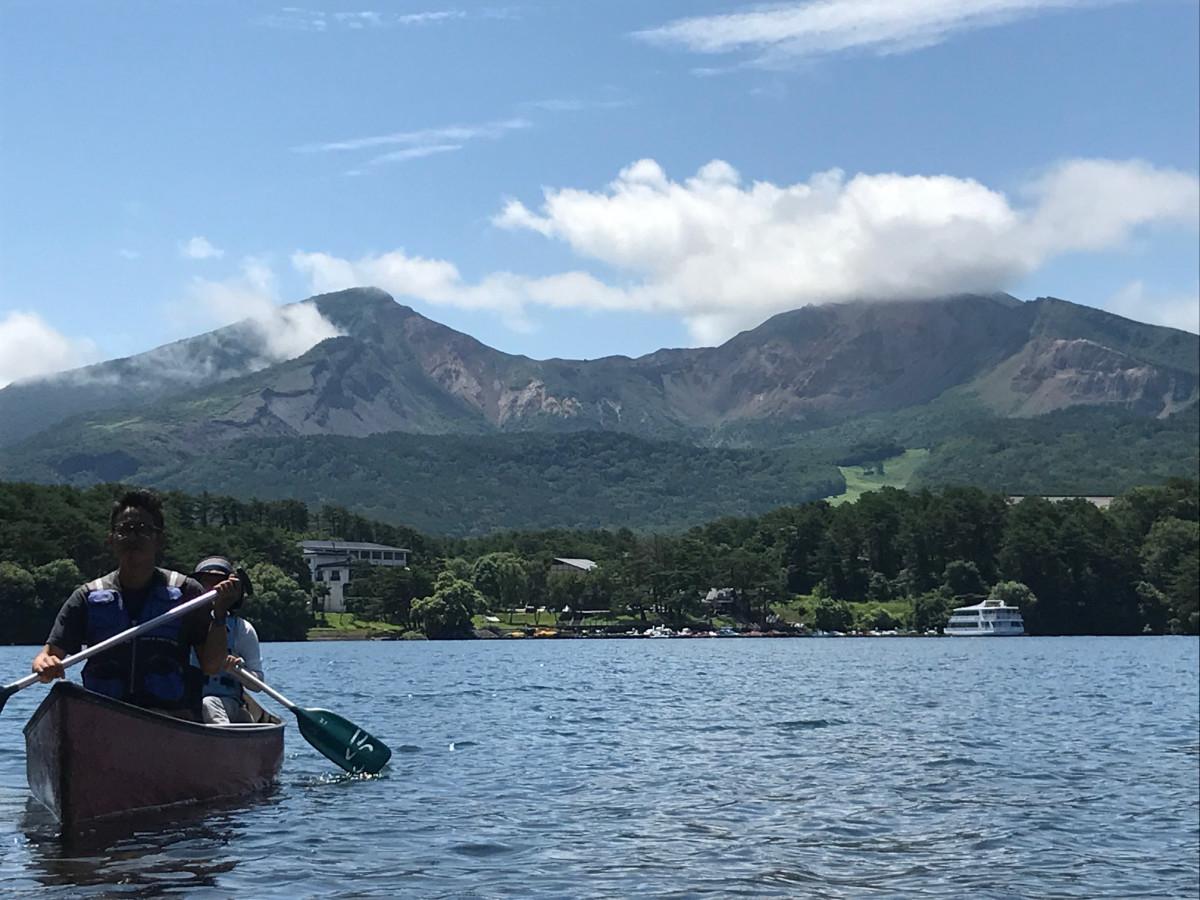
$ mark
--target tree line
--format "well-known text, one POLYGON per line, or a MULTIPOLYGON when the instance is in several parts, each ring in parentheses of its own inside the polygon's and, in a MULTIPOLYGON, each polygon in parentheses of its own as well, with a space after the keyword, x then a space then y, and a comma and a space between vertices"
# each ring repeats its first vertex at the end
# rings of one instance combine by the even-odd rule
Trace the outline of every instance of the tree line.
MULTIPOLYGON (((257 590, 244 609, 265 640, 302 639, 313 622, 314 587, 296 542, 307 537, 371 541, 410 549, 408 569, 355 566, 347 594, 348 607, 363 619, 386 621, 438 638, 470 635, 472 614, 543 606, 571 619, 587 613, 679 624, 703 621, 715 612, 707 597, 715 589, 723 615, 768 627, 790 603, 814 629, 844 630, 853 626, 939 628, 953 607, 991 595, 1020 605, 1030 634, 1198 633, 1200 629, 1200 483, 1177 478, 1161 486, 1135 488, 1103 510, 1084 500, 1025 499, 1013 504, 1001 495, 972 488, 908 491, 884 488, 843 506, 819 502, 780 508, 761 516, 724 518, 676 534, 645 534, 630 529, 510 531, 472 539, 442 538, 363 517, 343 508, 173 492, 163 495, 168 531, 164 565, 187 572, 203 556, 218 553, 234 557, 248 568, 257 590), (555 557, 589 558, 599 565, 585 577, 551 572, 555 557)), ((113 567, 105 541, 110 504, 124 486, 102 485, 84 489, 0 482, 0 643, 40 643, 69 590, 113 567)))

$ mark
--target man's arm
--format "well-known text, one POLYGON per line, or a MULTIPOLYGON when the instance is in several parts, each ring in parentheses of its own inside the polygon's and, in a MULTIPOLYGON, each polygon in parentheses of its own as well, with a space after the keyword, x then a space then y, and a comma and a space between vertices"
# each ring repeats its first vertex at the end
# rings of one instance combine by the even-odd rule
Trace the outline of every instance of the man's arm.
MULTIPOLYGON (((263 668, 260 645, 255 629, 247 620, 241 619, 242 630, 239 635, 237 646, 238 655, 242 658, 244 668, 261 680, 264 678, 263 668)), ((247 689, 256 691, 260 689, 246 685, 247 689)))
POLYGON ((86 603, 86 594, 83 588, 78 588, 61 607, 46 643, 35 657, 31 666, 31 671, 38 675, 41 682, 46 683, 59 678, 65 678, 65 671, 61 663, 62 659, 81 648, 85 629, 86 603))
POLYGON ((60 662, 68 655, 62 648, 47 643, 35 657, 32 664, 32 672, 38 674, 40 682, 47 683, 55 679, 65 678, 65 670, 60 662))
POLYGON ((232 578, 218 584, 215 588, 217 595, 213 602, 212 614, 207 632, 203 640, 194 644, 201 669, 206 675, 218 675, 223 668, 227 654, 226 615, 229 607, 236 599, 239 586, 236 579, 232 578))

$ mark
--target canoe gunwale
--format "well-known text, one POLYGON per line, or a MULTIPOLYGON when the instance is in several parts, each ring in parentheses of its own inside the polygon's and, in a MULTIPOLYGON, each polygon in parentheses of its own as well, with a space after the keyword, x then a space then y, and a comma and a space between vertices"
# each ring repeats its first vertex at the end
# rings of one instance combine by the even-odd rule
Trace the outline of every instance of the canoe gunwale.
POLYGON ((54 684, 49 694, 37 708, 23 728, 26 738, 39 721, 53 707, 52 698, 80 701, 103 707, 123 716, 142 719, 170 729, 181 729, 195 734, 199 728, 206 734, 231 735, 244 732, 249 735, 260 735, 264 730, 284 727, 283 721, 274 715, 268 714, 271 721, 264 723, 240 723, 228 726, 207 725, 197 722, 176 718, 167 714, 129 704, 88 690, 72 682, 61 681, 54 684))

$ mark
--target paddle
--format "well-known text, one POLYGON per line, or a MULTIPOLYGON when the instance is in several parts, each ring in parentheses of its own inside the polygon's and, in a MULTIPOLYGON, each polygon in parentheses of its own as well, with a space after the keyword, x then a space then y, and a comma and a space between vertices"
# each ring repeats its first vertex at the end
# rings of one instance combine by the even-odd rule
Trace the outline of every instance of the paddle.
POLYGON ((377 774, 391 758, 391 750, 381 741, 350 721, 330 711, 318 708, 302 709, 239 665, 232 673, 246 684, 266 693, 291 711, 296 717, 301 735, 316 749, 331 761, 349 773, 356 774, 364 773, 377 774))
MULTIPOLYGON (((117 645, 153 629, 166 622, 190 612, 211 602, 217 594, 216 590, 212 590, 179 605, 157 617, 118 633, 63 659, 61 663, 64 668, 70 667, 117 645)), ((9 697, 27 687, 39 682, 39 676, 35 673, 10 684, 0 687, 0 710, 1 712, 9 697)))

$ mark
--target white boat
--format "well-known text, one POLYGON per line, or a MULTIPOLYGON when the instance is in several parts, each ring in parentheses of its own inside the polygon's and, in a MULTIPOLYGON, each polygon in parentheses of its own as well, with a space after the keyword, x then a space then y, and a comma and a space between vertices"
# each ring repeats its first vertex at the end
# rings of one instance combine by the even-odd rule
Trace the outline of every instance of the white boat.
POLYGON ((988 599, 978 604, 954 609, 944 632, 947 636, 1019 636, 1025 634, 1023 620, 1018 607, 1005 605, 1002 601, 988 599))

